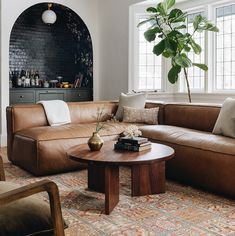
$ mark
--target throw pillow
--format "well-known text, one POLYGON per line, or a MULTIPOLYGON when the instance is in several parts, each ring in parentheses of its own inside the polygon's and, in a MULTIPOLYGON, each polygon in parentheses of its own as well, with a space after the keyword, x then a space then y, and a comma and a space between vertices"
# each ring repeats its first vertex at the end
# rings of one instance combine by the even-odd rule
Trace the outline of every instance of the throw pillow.
POLYGON ((117 111, 115 117, 116 119, 121 121, 123 118, 123 108, 124 106, 136 108, 140 108, 140 109, 145 107, 146 94, 142 93, 132 94, 131 95, 127 95, 123 93, 122 92, 119 98, 119 102, 117 111))
MULTIPOLYGON (((0 207, 0 236, 21 235, 28 235, 32 236, 45 235, 53 235, 53 228, 51 216, 50 209, 49 205, 42 200, 32 196, 25 198, 21 199, 0 207)), ((0 181, 0 194, 17 188, 20 186, 8 182, 0 181)))
POLYGON ((123 122, 138 123, 144 123, 152 125, 158 124, 158 116, 159 108, 140 109, 128 107, 123 106, 123 122))
POLYGON ((212 132, 214 134, 219 134, 230 137, 235 138, 235 99, 229 98, 227 98, 224 102, 221 109, 218 117, 216 123, 212 132))

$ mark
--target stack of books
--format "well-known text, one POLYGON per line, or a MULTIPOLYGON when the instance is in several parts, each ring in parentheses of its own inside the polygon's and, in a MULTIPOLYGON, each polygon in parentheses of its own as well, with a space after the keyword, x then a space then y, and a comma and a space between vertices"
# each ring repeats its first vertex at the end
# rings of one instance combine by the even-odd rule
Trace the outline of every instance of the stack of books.
POLYGON ((147 138, 141 137, 136 137, 130 138, 124 137, 120 137, 116 143, 115 142, 114 149, 117 150, 126 150, 131 151, 138 152, 146 150, 151 149, 151 142, 149 142, 147 138))

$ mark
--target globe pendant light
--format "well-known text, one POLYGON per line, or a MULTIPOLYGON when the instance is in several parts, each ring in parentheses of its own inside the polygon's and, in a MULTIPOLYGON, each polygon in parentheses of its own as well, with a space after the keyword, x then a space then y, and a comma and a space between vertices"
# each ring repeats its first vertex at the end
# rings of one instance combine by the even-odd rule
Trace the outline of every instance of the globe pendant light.
POLYGON ((45 10, 42 15, 42 21, 46 24, 54 24, 56 21, 57 17, 55 12, 51 10, 52 4, 48 4, 48 10, 45 10))

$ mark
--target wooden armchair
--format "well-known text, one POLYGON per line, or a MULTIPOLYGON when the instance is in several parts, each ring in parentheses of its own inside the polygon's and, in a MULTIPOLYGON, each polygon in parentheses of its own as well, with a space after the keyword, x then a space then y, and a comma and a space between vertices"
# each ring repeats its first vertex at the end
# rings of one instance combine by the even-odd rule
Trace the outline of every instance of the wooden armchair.
MULTIPOLYGON (((53 182, 49 180, 43 180, 35 183, 31 184, 11 190, 6 192, 0 193, 0 210, 4 205, 4 207, 8 207, 9 206, 5 204, 9 204, 20 199, 22 199, 28 197, 37 193, 45 191, 47 192, 49 196, 50 206, 50 212, 52 224, 52 230, 51 228, 52 235, 59 236, 64 236, 64 222, 62 216, 60 201, 59 197, 59 193, 57 185, 53 182)), ((3 161, 1 155, 0 158, 0 181, 5 181, 5 176, 3 166, 3 161)), ((20 233, 16 235, 21 235, 20 233)), ((1 228, 0 227, 0 232, 1 232, 1 228)), ((48 235, 48 231, 47 234, 45 235, 48 235)))

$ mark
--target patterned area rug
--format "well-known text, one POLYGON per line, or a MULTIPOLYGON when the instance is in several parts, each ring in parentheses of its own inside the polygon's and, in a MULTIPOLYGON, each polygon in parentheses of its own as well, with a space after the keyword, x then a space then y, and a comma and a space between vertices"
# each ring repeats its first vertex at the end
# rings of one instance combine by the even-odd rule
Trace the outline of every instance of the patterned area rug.
MULTIPOLYGON (((235 201, 201 191, 169 181, 167 181, 167 192, 164 194, 139 197, 130 197, 130 173, 129 169, 121 168, 120 175, 120 202, 114 210, 109 216, 103 214, 104 208, 104 195, 99 193, 89 191, 86 189, 87 183, 87 172, 86 170, 57 175, 46 177, 57 183, 60 190, 63 214, 70 227, 66 231, 66 236, 105 235, 119 236, 124 235, 128 236, 177 235, 235 235, 235 201)), ((5 165, 6 178, 9 181, 23 185, 37 181, 43 178, 36 178, 8 162, 5 165)), ((39 194, 38 197, 48 201, 46 194, 39 194)))

